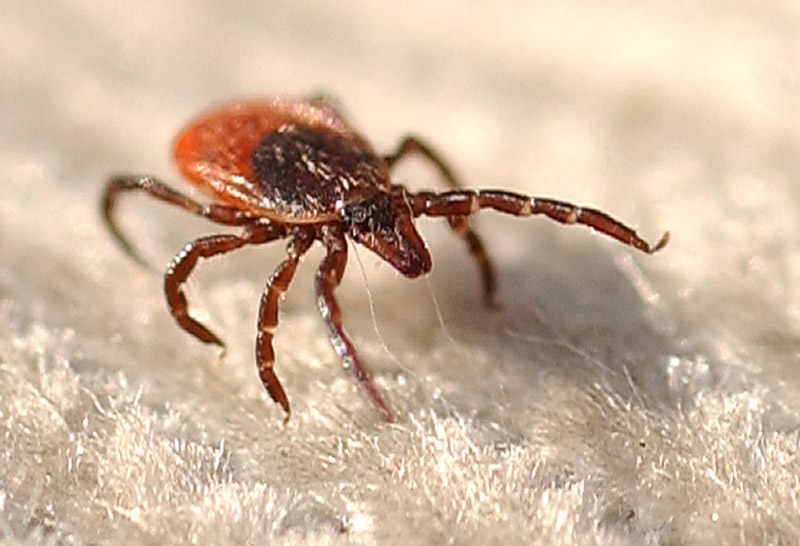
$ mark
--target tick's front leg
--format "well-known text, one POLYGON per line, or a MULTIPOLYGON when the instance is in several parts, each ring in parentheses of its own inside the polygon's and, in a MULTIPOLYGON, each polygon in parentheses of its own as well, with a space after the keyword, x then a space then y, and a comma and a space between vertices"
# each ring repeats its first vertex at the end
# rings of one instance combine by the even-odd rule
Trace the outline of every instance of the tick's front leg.
POLYGON ((224 349, 224 344, 219 337, 189 315, 187 302, 182 286, 191 273, 200 258, 208 258, 240 248, 245 245, 265 243, 286 236, 286 228, 263 221, 254 221, 241 236, 233 235, 217 235, 200 238, 188 244, 174 257, 167 270, 164 280, 165 295, 172 315, 183 329, 205 343, 213 343, 224 349))
POLYGON ((644 240, 631 228, 600 210, 554 199, 528 196, 502 190, 461 190, 440 193, 428 192, 420 192, 405 195, 415 217, 420 215, 452 217, 462 215, 469 216, 480 210, 488 208, 504 213, 519 216, 543 215, 562 224, 573 225, 584 225, 645 253, 651 254, 663 248, 669 240, 669 232, 665 233, 655 245, 651 245, 644 240))
POLYGON ((335 298, 334 291, 341 281, 347 261, 347 241, 341 232, 330 229, 325 231, 324 240, 326 247, 326 254, 317 272, 315 284, 320 312, 329 330, 332 344, 347 368, 351 369, 356 378, 371 400, 383 414, 387 422, 393 422, 393 414, 375 385, 372 375, 362 362, 353 344, 343 328, 340 308, 335 298))
POLYGON ((314 242, 315 234, 313 229, 296 228, 292 240, 289 245, 287 256, 276 269, 267 284, 261 299, 258 318, 256 346, 256 361, 260 377, 271 398, 284 409, 288 421, 290 414, 290 405, 287 397, 273 369, 275 357, 272 345, 272 339, 278 323, 278 305, 280 296, 285 293, 293 278, 297 266, 302 256, 314 242))

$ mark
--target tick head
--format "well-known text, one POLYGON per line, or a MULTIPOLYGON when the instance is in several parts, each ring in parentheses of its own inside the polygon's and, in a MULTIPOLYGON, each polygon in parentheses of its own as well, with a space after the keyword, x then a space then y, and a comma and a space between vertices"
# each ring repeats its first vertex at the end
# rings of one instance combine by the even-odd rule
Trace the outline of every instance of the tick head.
POLYGON ((430 272, 432 265, 431 256, 424 241, 414 225, 410 209, 406 203, 400 199, 393 199, 388 193, 380 191, 364 197, 355 199, 343 205, 340 210, 342 221, 351 237, 357 242, 367 247, 387 261, 402 274, 412 278, 430 272))

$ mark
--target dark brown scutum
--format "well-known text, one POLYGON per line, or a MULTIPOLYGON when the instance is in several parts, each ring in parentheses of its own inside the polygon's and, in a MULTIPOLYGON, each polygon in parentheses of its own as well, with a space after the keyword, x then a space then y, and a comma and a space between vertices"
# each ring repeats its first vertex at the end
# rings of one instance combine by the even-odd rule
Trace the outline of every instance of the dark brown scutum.
POLYGON ((381 167, 380 159, 369 151, 343 136, 334 133, 303 127, 289 126, 265 134, 253 151, 251 158, 253 178, 260 194, 280 212, 289 216, 299 216, 309 211, 319 214, 332 214, 336 212, 336 205, 349 198, 387 186, 386 173, 381 167))

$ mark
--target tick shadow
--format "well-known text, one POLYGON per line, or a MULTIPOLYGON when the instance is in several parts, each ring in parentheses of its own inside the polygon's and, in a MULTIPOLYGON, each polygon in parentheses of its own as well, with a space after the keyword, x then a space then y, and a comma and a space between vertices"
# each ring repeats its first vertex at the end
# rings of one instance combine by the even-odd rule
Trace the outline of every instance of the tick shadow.
POLYGON ((454 251, 439 256, 439 273, 432 281, 448 333, 468 355, 480 355, 462 361, 454 378, 472 376, 472 381, 493 383, 509 402, 547 396, 546 388, 554 381, 580 386, 601 384, 624 399, 639 398, 658 403, 672 403, 666 365, 677 344, 670 338, 668 326, 648 299, 642 284, 647 280, 637 267, 644 261, 659 259, 623 249, 612 249, 591 237, 537 237, 535 243, 516 237, 514 252, 494 252, 500 310, 486 310, 480 297, 480 287, 474 264, 454 251))

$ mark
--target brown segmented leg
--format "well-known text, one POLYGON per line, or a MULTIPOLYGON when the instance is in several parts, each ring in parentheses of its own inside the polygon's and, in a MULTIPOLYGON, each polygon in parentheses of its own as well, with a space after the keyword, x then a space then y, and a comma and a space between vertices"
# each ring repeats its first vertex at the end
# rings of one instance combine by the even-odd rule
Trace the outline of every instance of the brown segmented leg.
POLYGON ((116 201, 121 193, 133 191, 142 191, 152 197, 183 209, 191 213, 225 225, 243 225, 251 221, 240 209, 217 204, 203 205, 172 189, 156 178, 145 175, 119 175, 109 179, 105 189, 102 201, 102 212, 105 223, 118 243, 127 254, 139 263, 146 265, 145 261, 125 237, 119 229, 114 218, 116 201))
POLYGON ((290 414, 290 404, 282 386, 274 371, 273 366, 275 358, 272 342, 273 336, 278 324, 278 304, 280 296, 284 294, 292 280, 297 266, 302 256, 312 244, 316 236, 313 228, 295 228, 292 239, 288 246, 287 256, 279 265, 270 278, 262 295, 259 310, 257 328, 256 351, 256 361, 260 377, 271 398, 282 407, 288 421, 290 414))
POLYGON ((347 368, 351 369, 356 378, 371 400, 383 414, 387 422, 393 421, 393 416, 391 411, 378 390, 371 374, 361 361, 353 344, 343 328, 340 308, 335 298, 334 291, 341 281, 347 261, 347 242, 342 232, 331 226, 323 229, 323 241, 326 246, 326 254, 317 272, 315 279, 315 285, 320 312, 328 328, 333 346, 347 368))
POLYGON ((164 286, 166 298, 172 315, 183 329, 205 343, 212 343, 224 348, 224 344, 219 337, 194 319, 188 314, 187 301, 182 286, 194 268, 199 258, 207 258, 234 250, 248 244, 261 244, 286 236, 286 228, 262 221, 249 225, 241 236, 233 235, 215 235, 201 238, 189 243, 174 257, 165 274, 164 286))
POLYGON ((439 154, 434 151, 431 147, 421 140, 414 136, 405 136, 401 142, 393 153, 383 157, 391 169, 395 163, 410 154, 416 154, 420 155, 435 165, 444 179, 451 188, 458 189, 462 187, 452 170, 445 162, 439 154))
POLYGON ((532 197, 500 190, 462 190, 440 193, 424 192, 408 195, 407 199, 415 216, 423 215, 434 216, 467 216, 485 208, 491 208, 501 212, 518 216, 526 216, 542 214, 563 224, 582 224, 618 240, 643 252, 650 253, 656 252, 665 246, 670 238, 668 232, 652 247, 632 229, 601 211, 596 209, 583 207, 567 202, 546 198, 532 197))
MULTIPOLYGON (((484 303, 489 307, 495 306, 496 278, 492 263, 487 254, 480 238, 470 225, 467 216, 449 216, 449 223, 452 229, 463 237, 471 254, 476 261, 481 274, 484 298, 484 303)), ((432 163, 437 169, 449 187, 458 190, 463 187, 451 169, 437 152, 423 141, 413 136, 406 136, 394 152, 383 157, 390 169, 401 159, 407 155, 418 154, 432 163)))
POLYGON ((452 229, 463 236, 470 253, 480 269, 483 287, 484 304, 488 307, 496 307, 497 305, 494 299, 496 291, 496 278, 492 264, 487 255, 481 240, 477 235, 469 226, 467 217, 463 216, 448 216, 448 221, 452 229))

